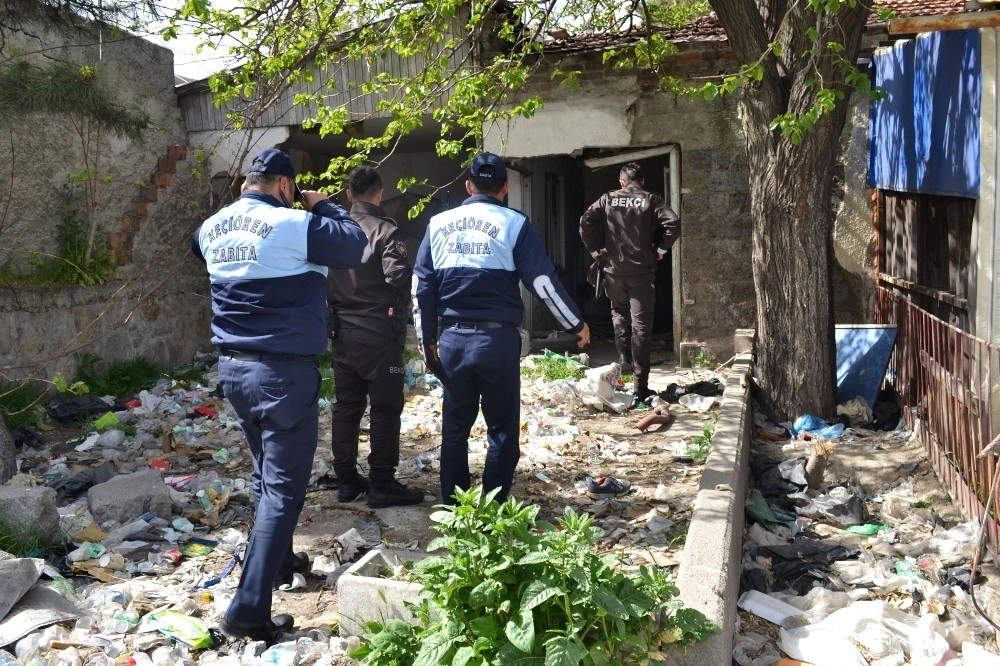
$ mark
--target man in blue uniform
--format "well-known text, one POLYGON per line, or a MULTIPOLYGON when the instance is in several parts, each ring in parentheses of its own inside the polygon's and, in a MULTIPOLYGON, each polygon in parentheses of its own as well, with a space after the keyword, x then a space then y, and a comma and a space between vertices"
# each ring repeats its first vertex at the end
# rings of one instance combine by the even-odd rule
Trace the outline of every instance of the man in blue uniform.
POLYGON ((480 153, 472 161, 466 187, 469 197, 461 206, 432 217, 418 252, 414 269, 415 326, 422 352, 430 367, 441 371, 444 387, 440 471, 442 498, 447 503, 454 503, 455 488, 469 489, 468 436, 481 407, 487 426, 488 447, 482 482, 485 491, 500 489, 495 499, 501 503, 508 497, 519 457, 520 407, 520 339, 518 328, 524 318, 519 281, 546 304, 561 327, 577 335, 580 348, 589 343, 589 329, 574 303, 570 300, 526 215, 503 204, 509 186, 505 164, 496 154, 480 153))
POLYGON ((404 378, 403 356, 410 306, 411 268, 408 261, 404 234, 379 206, 383 195, 382 180, 374 167, 361 166, 351 172, 346 193, 351 203, 350 215, 362 228, 369 239, 373 258, 357 268, 330 271, 327 284, 333 342, 332 361, 336 394, 331 423, 334 468, 338 481, 338 501, 351 503, 367 491, 369 508, 419 504, 424 498, 423 490, 405 487, 394 476, 399 461, 400 431, 404 378), (370 426, 369 483, 357 471, 359 429, 366 403, 370 403, 370 426))
POLYGON ((288 154, 268 148, 255 156, 248 170, 245 189, 240 198, 205 221, 194 234, 192 251, 206 262, 210 278, 213 310, 211 341, 220 348, 219 373, 224 395, 231 403, 245 435, 253 462, 252 487, 255 521, 244 556, 238 589, 218 629, 230 639, 250 639, 274 643, 295 621, 287 615, 271 619, 272 585, 302 562, 292 550, 292 536, 302 508, 317 443, 320 376, 314 360, 328 348, 325 281, 329 267, 346 269, 363 263, 371 252, 365 234, 344 209, 332 203, 321 192, 298 190, 288 154), (305 210, 293 210, 291 202, 300 197, 305 210))

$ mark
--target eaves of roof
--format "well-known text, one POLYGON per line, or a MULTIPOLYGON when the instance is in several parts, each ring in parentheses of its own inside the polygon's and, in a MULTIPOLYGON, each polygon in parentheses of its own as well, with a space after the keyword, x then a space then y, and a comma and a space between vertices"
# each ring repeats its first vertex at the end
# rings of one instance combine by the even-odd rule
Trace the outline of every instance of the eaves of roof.
MULTIPOLYGON (((629 45, 645 34, 638 30, 626 33, 611 34, 603 33, 582 33, 570 36, 565 30, 550 31, 550 39, 545 46, 545 52, 558 53, 599 50, 629 45)), ((695 18, 683 27, 675 28, 658 28, 657 32, 663 34, 669 41, 677 43, 708 42, 718 42, 727 40, 725 32, 714 12, 708 15, 695 18)), ((897 18, 907 18, 917 16, 943 15, 960 13, 964 10, 965 0, 881 0, 878 5, 893 10, 897 18)), ((868 19, 868 25, 872 27, 884 24, 883 19, 873 12, 868 19)))

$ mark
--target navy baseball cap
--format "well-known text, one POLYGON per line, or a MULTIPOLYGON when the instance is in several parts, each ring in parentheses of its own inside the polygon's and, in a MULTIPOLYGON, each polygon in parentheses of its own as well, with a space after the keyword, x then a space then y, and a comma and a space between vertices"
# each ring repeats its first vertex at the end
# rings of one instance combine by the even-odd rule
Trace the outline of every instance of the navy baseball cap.
POLYGON ((304 200, 301 191, 296 181, 296 175, 288 154, 275 148, 268 148, 263 150, 254 157, 247 172, 266 173, 289 177, 295 185, 295 199, 299 201, 304 200))
POLYGON ((248 173, 256 172, 274 174, 288 177, 293 180, 297 177, 295 171, 291 164, 290 158, 288 154, 280 150, 273 148, 268 148, 259 152, 253 159, 250 166, 247 170, 248 173))
POLYGON ((485 152, 478 154, 474 157, 470 167, 470 177, 503 181, 507 179, 507 171, 503 159, 492 153, 485 152))

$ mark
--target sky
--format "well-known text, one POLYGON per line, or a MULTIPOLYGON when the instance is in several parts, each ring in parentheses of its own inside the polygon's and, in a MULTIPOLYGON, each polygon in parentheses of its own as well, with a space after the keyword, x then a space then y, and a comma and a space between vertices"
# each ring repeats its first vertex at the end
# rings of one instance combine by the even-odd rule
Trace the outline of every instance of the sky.
MULTIPOLYGON (((146 38, 155 43, 171 49, 174 53, 174 62, 175 74, 192 79, 202 79, 224 68, 227 61, 227 49, 213 50, 203 49, 201 54, 196 53, 196 47, 200 41, 189 34, 179 34, 178 38, 167 41, 160 36, 159 32, 166 27, 166 23, 160 25, 150 24, 150 33, 146 38)), ((236 5, 237 0, 212 0, 212 6, 222 8, 230 8, 236 5)), ((169 0, 160 4, 166 9, 170 9, 172 5, 180 6, 180 0, 169 0)))

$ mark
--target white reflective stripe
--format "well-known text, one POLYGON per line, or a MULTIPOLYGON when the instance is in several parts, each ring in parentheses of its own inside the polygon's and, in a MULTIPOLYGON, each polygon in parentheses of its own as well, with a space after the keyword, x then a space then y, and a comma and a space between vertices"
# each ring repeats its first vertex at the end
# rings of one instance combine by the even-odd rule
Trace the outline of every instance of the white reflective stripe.
POLYGON ((533 282, 533 286, 536 292, 542 297, 543 301, 555 317, 557 321, 564 329, 569 330, 575 327, 579 324, 579 320, 561 298, 557 292, 550 278, 546 275, 539 275, 533 282))
POLYGON ((371 249, 370 244, 366 244, 361 259, 361 263, 366 263, 369 258, 370 258, 372 253, 371 249))

